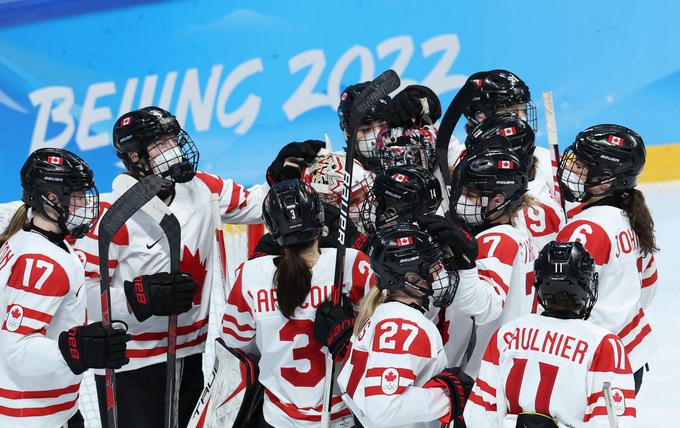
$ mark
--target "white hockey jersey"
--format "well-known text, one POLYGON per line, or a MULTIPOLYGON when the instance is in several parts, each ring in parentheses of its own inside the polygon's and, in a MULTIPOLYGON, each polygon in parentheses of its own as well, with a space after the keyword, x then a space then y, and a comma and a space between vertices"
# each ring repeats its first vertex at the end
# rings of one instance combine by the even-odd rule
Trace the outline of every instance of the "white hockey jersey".
MULTIPOLYGON (((175 196, 169 207, 180 222, 182 234, 180 257, 180 271, 190 273, 198 285, 192 308, 188 312, 178 315, 177 342, 177 357, 181 358, 203 352, 208 332, 209 303, 214 279, 213 271, 220 268, 214 265, 215 231, 216 227, 212 209, 213 194, 218 199, 222 223, 260 223, 262 202, 268 190, 267 186, 256 186, 246 189, 229 179, 223 179, 200 171, 192 181, 175 185, 175 196)), ((111 280, 112 319, 121 320, 127 323, 132 338, 127 347, 127 355, 131 362, 120 371, 132 370, 166 361, 168 317, 154 316, 140 323, 130 311, 124 291, 124 281, 132 281, 136 276, 170 271, 170 260, 168 244, 160 226, 144 212, 139 211, 130 218, 114 237, 109 250, 109 273, 111 280)), ((98 229, 98 222, 96 227, 74 245, 87 261, 85 268, 88 308, 91 319, 100 320, 98 229)), ((120 196, 114 192, 100 195, 100 218, 120 196)))
POLYGON ((456 365, 462 359, 470 338, 472 326, 471 316, 474 316, 477 325, 476 346, 465 370, 472 378, 476 376, 484 350, 493 332, 500 326, 517 317, 537 311, 537 299, 534 288, 533 264, 537 254, 533 241, 526 230, 506 224, 495 226, 482 232, 477 235, 479 251, 475 269, 460 272, 460 281, 454 302, 446 311, 446 320, 453 320, 444 324, 447 330, 445 346, 449 360, 456 365))
POLYGON ((560 319, 532 314, 518 318, 501 327, 493 336, 486 349, 479 374, 465 408, 464 417, 468 428, 514 428, 517 414, 524 412, 536 412, 556 418, 561 427, 609 427, 603 392, 603 382, 610 382, 612 387, 612 398, 614 410, 618 416, 619 428, 635 427, 635 397, 634 382, 630 364, 621 342, 614 334, 586 320, 574 319, 560 319))
MULTIPOLYGON (((238 268, 235 282, 227 297, 221 335, 227 346, 251 350, 254 342, 261 356, 259 363, 259 380, 265 388, 263 412, 267 422, 277 428, 318 427, 321 418, 327 349, 316 341, 313 335, 316 310, 320 304, 330 298, 333 283, 336 252, 335 248, 322 248, 319 259, 312 269, 311 289, 303 305, 297 308, 293 317, 289 319, 285 318, 278 309, 276 290, 273 279, 275 271, 274 256, 265 256, 247 261, 238 268)), ((363 252, 348 248, 346 252, 343 291, 356 306, 374 283, 375 279, 367 256, 363 252)), ((353 426, 350 413, 337 393, 333 396, 331 412, 332 427, 353 426)))
POLYGON ((425 387, 426 382, 448 366, 440 335, 434 324, 415 308, 398 302, 387 302, 379 305, 358 336, 352 336, 350 354, 338 377, 338 383, 343 393, 343 398, 365 428, 390 427, 413 428, 440 427, 439 419, 450 414, 450 401, 444 389, 425 387))
POLYGON ((40 234, 21 230, 10 238, 0 249, 0 307, 3 322, 0 334, 0 427, 57 427, 63 425, 77 410, 78 393, 82 375, 75 375, 64 360, 57 343, 60 333, 74 327, 86 324, 86 306, 83 263, 68 244, 64 243, 69 252, 50 242, 40 234))
MULTIPOLYGON (((642 264, 638 238, 623 210, 612 206, 587 206, 578 214, 573 217, 558 235, 557 239, 564 242, 579 241, 594 258, 599 276, 598 298, 588 320, 617 334, 623 342, 634 372, 647 363, 656 346, 651 327, 641 304, 641 297, 643 284, 641 278, 642 264)), ((648 286, 655 277, 656 269, 652 267, 654 274, 649 274, 650 270, 644 269, 648 286)))
POLYGON ((564 212, 554 193, 553 188, 540 177, 538 177, 530 182, 528 193, 534 199, 534 203, 530 206, 526 207, 515 216, 516 225, 525 229, 530 233, 538 252, 550 242, 554 240, 561 229, 566 224, 564 212))

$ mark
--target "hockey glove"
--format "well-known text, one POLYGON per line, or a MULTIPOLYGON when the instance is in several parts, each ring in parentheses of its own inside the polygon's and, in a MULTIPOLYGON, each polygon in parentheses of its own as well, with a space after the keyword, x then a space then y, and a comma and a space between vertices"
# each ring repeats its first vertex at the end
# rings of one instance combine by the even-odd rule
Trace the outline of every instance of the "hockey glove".
POLYGON ((516 428, 560 428, 556 421, 552 418, 548 416, 542 414, 536 413, 520 413, 517 418, 516 424, 516 428))
POLYGON ((450 413, 439 419, 443 423, 453 423, 453 428, 464 428, 463 412, 465 404, 474 384, 474 380, 459 368, 455 367, 446 369, 433 377, 422 386, 426 388, 445 388, 451 402, 450 413))
POLYGON ((325 142, 317 140, 308 140, 303 142, 293 142, 288 144, 282 148, 275 159, 268 168, 266 178, 268 183, 272 185, 285 180, 297 178, 301 178, 301 163, 310 163, 317 155, 319 151, 325 147, 325 142), (285 165, 287 160, 289 160, 289 164, 285 165))
POLYGON ((438 241, 442 245, 448 246, 454 254, 454 262, 458 270, 473 269, 476 265, 476 259, 478 255, 478 247, 477 240, 470 234, 462 228, 450 223, 446 218, 432 214, 420 216, 417 220, 420 227, 424 229, 438 241))
POLYGON ((413 126, 414 122, 420 122, 423 118, 425 111, 421 99, 423 99, 427 105, 428 113, 432 123, 436 122, 441 115, 441 105, 437 96, 430 88, 420 85, 410 85, 397 94, 388 104, 383 112, 383 119, 392 127, 403 127, 407 128, 413 126))
POLYGON ((327 347, 334 359, 342 359, 352 334, 355 322, 355 317, 353 308, 351 303, 346 295, 342 295, 342 302, 341 306, 335 306, 329 301, 324 301, 319 307, 316 312, 314 328, 314 336, 317 341, 327 347))
POLYGON ((129 304, 137 320, 141 322, 153 315, 167 316, 186 312, 191 308, 195 293, 198 287, 192 278, 188 273, 179 273, 175 275, 165 272, 135 277, 133 281, 124 281, 124 287, 126 296, 129 304))
MULTIPOLYGON (((338 244, 338 239, 340 219, 340 209, 333 205, 323 202, 325 217, 325 225, 320 241, 320 246, 326 248, 337 248, 338 244)), ((346 239, 345 245, 348 247, 360 250, 363 248, 367 240, 367 236, 361 233, 351 220, 347 222, 345 233, 346 239)))
POLYGON ((102 322, 97 322, 89 325, 75 327, 61 333, 58 340, 58 345, 64 359, 74 374, 80 374, 90 368, 104 368, 117 369, 128 363, 129 359, 125 357, 126 343, 132 338, 127 332, 127 327, 125 323, 114 321, 115 324, 122 324, 125 328, 115 328, 104 329, 102 322))

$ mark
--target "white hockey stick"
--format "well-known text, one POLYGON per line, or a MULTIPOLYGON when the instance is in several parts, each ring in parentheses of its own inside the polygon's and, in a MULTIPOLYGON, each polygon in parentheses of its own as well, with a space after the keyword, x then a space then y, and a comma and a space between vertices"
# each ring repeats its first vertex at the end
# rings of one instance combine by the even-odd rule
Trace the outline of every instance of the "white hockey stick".
POLYGON ((543 92, 543 98, 544 110, 547 134, 548 143, 550 147, 550 152, 553 176, 554 188, 555 193, 558 197, 563 209, 566 213, 564 198, 561 192, 557 175, 560 157, 558 143, 558 137, 553 100, 553 96, 551 91, 543 92))
POLYGON ((618 423, 618 418, 615 412, 613 406, 611 382, 603 382, 603 392, 609 423, 610 428, 618 428, 619 424, 618 423))

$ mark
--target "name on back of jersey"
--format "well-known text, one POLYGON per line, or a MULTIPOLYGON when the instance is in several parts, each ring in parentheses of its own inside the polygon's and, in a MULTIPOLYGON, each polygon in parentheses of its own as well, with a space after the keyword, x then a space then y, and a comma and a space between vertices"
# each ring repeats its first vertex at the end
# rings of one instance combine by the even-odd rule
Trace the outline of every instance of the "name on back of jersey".
POLYGON ((588 343, 575 337, 558 332, 554 332, 537 328, 521 328, 517 327, 512 331, 507 332, 502 336, 505 342, 508 350, 536 351, 545 354, 549 354, 582 364, 588 349, 588 343))
MULTIPOLYGON (((253 296, 256 304, 255 310, 260 313, 275 312, 279 311, 278 307, 277 290, 274 288, 270 289, 260 289, 255 292, 255 296, 253 296)), ((319 307, 328 297, 331 293, 332 285, 312 285, 306 299, 300 306, 303 310, 309 308, 310 306, 315 309, 319 307)))

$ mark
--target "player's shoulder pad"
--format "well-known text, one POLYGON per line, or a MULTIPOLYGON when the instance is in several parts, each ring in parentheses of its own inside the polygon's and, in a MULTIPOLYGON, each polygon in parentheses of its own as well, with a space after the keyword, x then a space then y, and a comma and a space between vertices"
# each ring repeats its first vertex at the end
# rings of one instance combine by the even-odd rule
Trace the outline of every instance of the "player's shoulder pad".
POLYGON ((602 338, 594 354, 592 363, 590 369, 593 372, 612 372, 622 374, 632 374, 631 366, 623 344, 619 338, 612 333, 607 333, 602 338))
POLYGON ((479 248, 478 259, 491 258, 498 258, 503 264, 512 265, 517 254, 519 247, 518 233, 516 229, 509 225, 497 226, 480 233, 476 236, 479 248))
MULTIPOLYGON (((70 289, 70 280, 67 270, 78 268, 75 258, 56 255, 46 247, 41 247, 40 253, 25 253, 18 255, 7 283, 7 286, 26 292, 42 296, 59 297, 67 295, 70 289)), ((70 256, 65 251, 63 256, 70 256)), ((55 250, 63 251, 55 246, 55 250)))
POLYGON ((431 323, 433 331, 428 333, 423 323, 417 322, 409 317, 401 317, 394 314, 386 314, 386 316, 374 321, 373 338, 371 347, 374 352, 378 352, 392 354, 406 354, 426 358, 432 358, 434 354, 433 345, 434 343, 432 339, 440 336, 435 326, 431 323))

